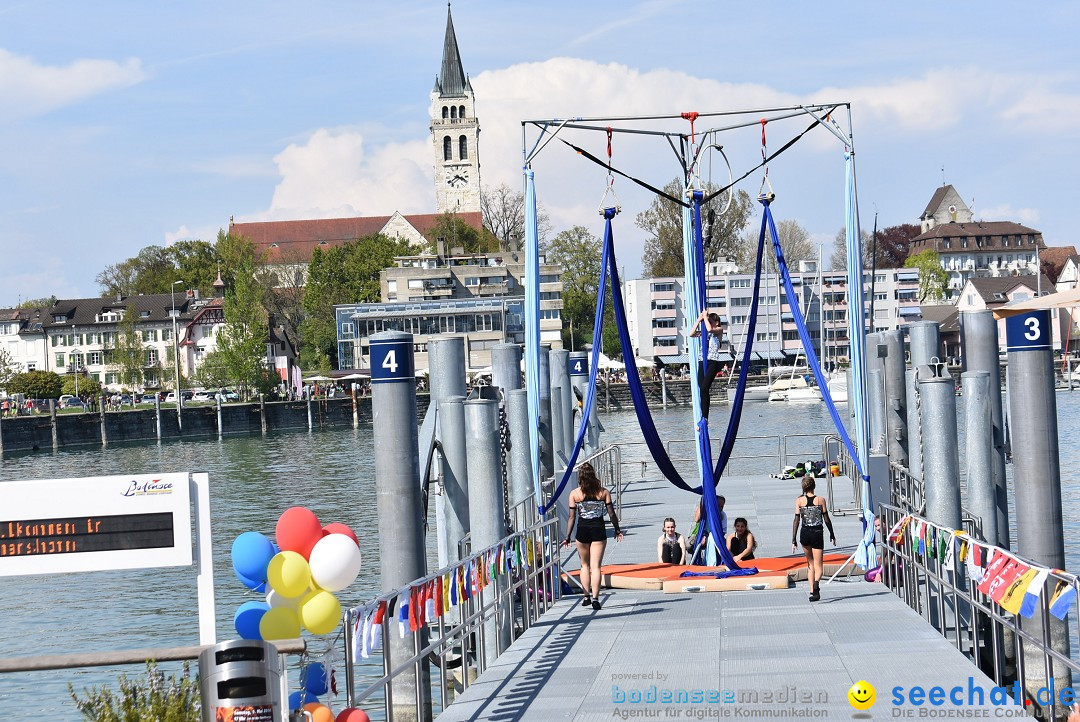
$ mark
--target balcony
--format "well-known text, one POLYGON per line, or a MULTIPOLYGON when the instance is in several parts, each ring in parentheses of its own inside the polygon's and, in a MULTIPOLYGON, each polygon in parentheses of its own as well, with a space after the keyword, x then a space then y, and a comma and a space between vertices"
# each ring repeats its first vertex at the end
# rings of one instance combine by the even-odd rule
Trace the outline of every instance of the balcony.
POLYGON ((656 301, 657 300, 669 300, 674 301, 676 296, 674 289, 669 291, 651 291, 650 296, 650 300, 656 301))
POLYGON ((671 309, 656 309, 652 312, 653 318, 661 319, 672 318, 677 318, 677 310, 673 308, 671 309))
MULTIPOLYGON (((505 282, 501 282, 497 283, 482 283, 478 288, 478 294, 482 296, 491 295, 506 295, 508 288, 508 284, 505 282)), ((544 287, 542 283, 540 287, 544 287)))
POLYGON ((656 328, 652 330, 654 340, 658 338, 668 338, 677 337, 678 333, 678 328, 656 328))

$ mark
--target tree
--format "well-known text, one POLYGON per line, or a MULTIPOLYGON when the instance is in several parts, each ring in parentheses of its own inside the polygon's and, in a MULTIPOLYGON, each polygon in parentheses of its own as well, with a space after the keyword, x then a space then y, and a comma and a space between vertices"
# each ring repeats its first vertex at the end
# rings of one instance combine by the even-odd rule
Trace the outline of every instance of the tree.
POLYGON ((305 316, 303 301, 308 270, 308 265, 305 259, 296 252, 288 252, 277 257, 273 265, 261 262, 256 265, 255 276, 260 293, 260 301, 270 317, 283 328, 285 335, 295 349, 300 350, 303 344, 302 326, 305 316))
POLYGON ((912 239, 921 234, 920 226, 914 224, 906 223, 887 227, 879 231, 876 240, 876 267, 881 268, 897 268, 902 267, 910 252, 912 239))
POLYGON ((580 348, 586 338, 590 339, 597 303, 601 255, 601 240, 595 237, 584 226, 575 226, 559 233, 549 243, 546 252, 547 262, 561 265, 563 269, 561 280, 563 284, 562 296, 563 306, 562 312, 564 345, 568 348, 580 348), (571 338, 570 325, 572 321, 574 337, 571 338))
POLYGON ((499 242, 485 227, 480 230, 475 229, 455 214, 446 211, 426 234, 429 242, 427 248, 430 253, 438 250, 437 242, 440 238, 445 241, 447 252, 456 247, 462 247, 465 253, 477 253, 496 252, 499 248, 499 242))
POLYGON ((115 346, 111 354, 112 364, 119 376, 121 384, 126 387, 133 388, 141 383, 143 376, 145 357, 143 344, 137 328, 137 313, 132 305, 129 305, 117 325, 115 346))
POLYGON ((219 266, 226 274, 234 257, 233 250, 234 244, 247 242, 220 231, 215 244, 199 240, 179 241, 167 247, 152 245, 144 247, 136 256, 106 267, 95 278, 103 295, 124 297, 140 294, 154 294, 169 293, 175 280, 184 280, 186 289, 197 289, 206 296, 212 292, 219 266))
POLYGON ((0 350, 0 389, 5 389, 12 379, 18 372, 19 366, 14 360, 12 356, 5 350, 0 350))
MULTIPOLYGON (((682 276, 684 272, 683 259, 683 207, 665 198, 656 196, 648 209, 638 214, 635 224, 647 234, 642 258, 643 272, 646 277, 682 276)), ((726 213, 720 213, 727 201, 727 194, 722 194, 702 207, 703 234, 708 242, 705 252, 705 263, 738 256, 742 244, 740 240, 753 208, 753 203, 746 191, 737 191, 726 213), (711 211, 712 223, 708 223, 711 211)), ((663 188, 666 193, 674 197, 682 197, 682 181, 676 177, 663 188)), ((708 184, 705 192, 716 190, 716 186, 708 184)))
POLYGON ((22 394, 29 398, 44 399, 57 399, 62 393, 62 381, 60 376, 54 372, 36 370, 15 375, 7 385, 7 389, 10 394, 22 394))
POLYGON ((317 248, 312 252, 303 299, 305 318, 300 327, 303 344, 301 353, 305 368, 326 370, 337 365, 337 332, 333 306, 337 304, 375 302, 380 300, 380 272, 393 264, 393 259, 408 252, 407 242, 379 234, 369 236, 325 250, 317 248))
MULTIPOLYGON (((783 220, 776 223, 777 235, 789 269, 797 271, 799 261, 817 258, 817 249, 813 243, 807 230, 795 220, 783 220)), ((744 240, 737 260, 741 269, 751 272, 756 262, 756 250, 760 235, 760 228, 756 229, 747 229, 744 233, 744 240)), ((764 267, 774 272, 777 270, 774 251, 772 250, 771 237, 767 232, 763 257, 764 267)))
POLYGON ((83 374, 79 374, 78 379, 78 385, 76 390, 75 378, 75 374, 67 374, 62 377, 62 383, 61 394, 67 394, 76 395, 84 397, 93 397, 98 396, 101 392, 102 386, 97 380, 90 376, 83 374))
POLYGON ((20 303, 19 304, 18 308, 23 309, 32 308, 42 308, 46 309, 51 307, 56 304, 57 298, 54 294, 53 296, 42 298, 25 300, 20 303))
MULTIPOLYGON (((831 259, 831 270, 847 270, 847 239, 846 228, 842 227, 835 236, 833 253, 831 259)), ((872 234, 868 231, 862 229, 861 234, 862 250, 862 261, 864 269, 870 270, 872 259, 872 234)))
POLYGON ((948 288, 948 273, 942 268, 939 254, 934 249, 929 249, 920 253, 909 256, 904 263, 904 267, 919 269, 919 297, 920 303, 930 300, 939 300, 944 298, 948 288))
POLYGON ((233 267, 233 283, 227 287, 224 302, 225 323, 218 336, 216 351, 209 355, 215 357, 213 362, 224 368, 231 382, 238 385, 241 396, 248 396, 258 390, 265 376, 267 348, 269 330, 266 313, 259 301, 259 287, 254 276, 254 254, 241 254, 239 267, 233 267))
MULTIPOLYGON (((524 247, 525 217, 524 194, 510 188, 505 182, 494 188, 486 187, 481 190, 480 202, 484 226, 499 241, 499 250, 508 251, 520 251, 524 247)), ((537 202, 537 232, 540 248, 545 245, 551 232, 551 226, 548 215, 542 205, 537 202)))

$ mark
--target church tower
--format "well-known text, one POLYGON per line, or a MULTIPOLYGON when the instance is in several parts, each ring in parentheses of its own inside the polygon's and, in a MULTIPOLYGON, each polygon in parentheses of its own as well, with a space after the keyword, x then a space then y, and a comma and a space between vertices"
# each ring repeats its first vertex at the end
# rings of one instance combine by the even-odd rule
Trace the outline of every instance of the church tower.
POLYGON ((463 69, 449 6, 448 11, 441 70, 431 94, 432 102, 431 130, 433 141, 436 201, 438 213, 480 212, 480 186, 478 148, 479 125, 475 113, 474 93, 470 82, 463 69))

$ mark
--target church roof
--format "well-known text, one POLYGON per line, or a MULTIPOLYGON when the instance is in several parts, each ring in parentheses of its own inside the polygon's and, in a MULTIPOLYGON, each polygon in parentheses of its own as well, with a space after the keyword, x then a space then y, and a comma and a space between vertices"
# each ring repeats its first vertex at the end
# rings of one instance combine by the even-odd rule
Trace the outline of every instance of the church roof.
POLYGON ((460 97, 465 95, 466 91, 471 90, 471 85, 464 72, 453 24, 449 3, 447 21, 442 58, 441 72, 436 82, 436 89, 442 97, 460 97))
POLYGON ((956 194, 955 188, 950 184, 946 184, 936 190, 923 213, 921 218, 927 218, 934 215, 943 202, 947 194, 951 191, 956 194))
MULTIPOLYGON (((257 255, 266 258, 268 262, 303 263, 310 261, 312 252, 316 247, 329 248, 381 232, 393 216, 359 217, 239 223, 230 224, 230 232, 244 237, 253 243, 257 255)), ((436 225, 444 213, 405 215, 401 216, 423 236, 436 225)), ((460 219, 477 230, 482 229, 482 217, 480 212, 465 212, 455 214, 460 219)))
POLYGON ((1046 248, 1040 231, 1009 221, 980 221, 971 223, 958 223, 952 222, 938 225, 911 240, 911 249, 912 255, 928 249, 933 249, 940 253, 951 253, 998 250, 1013 250, 1022 249, 1024 245, 1033 247, 1046 248), (967 246, 959 245, 946 249, 943 242, 953 239, 975 239, 974 245, 967 246), (1012 245, 1006 245, 1004 237, 1010 237, 1012 245), (1034 242, 1028 241, 1027 236, 1033 236, 1034 242), (1023 238, 1023 243, 1018 239, 1023 238))

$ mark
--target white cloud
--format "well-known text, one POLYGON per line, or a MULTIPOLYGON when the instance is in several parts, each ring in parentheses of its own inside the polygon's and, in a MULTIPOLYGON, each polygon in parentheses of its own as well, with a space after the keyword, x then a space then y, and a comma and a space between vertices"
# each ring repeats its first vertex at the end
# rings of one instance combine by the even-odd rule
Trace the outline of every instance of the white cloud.
POLYGON ((1011 221, 1029 225, 1039 223, 1041 216, 1040 210, 1032 208, 1014 208, 1011 204, 1005 203, 984 208, 975 208, 974 213, 976 219, 990 221, 1011 221))
POLYGON ((184 223, 176 231, 164 233, 164 243, 166 247, 170 246, 179 241, 192 240, 199 240, 211 243, 215 242, 219 228, 211 225, 198 227, 191 229, 184 223))
POLYGON ((366 148, 363 135, 357 131, 319 129, 303 144, 291 144, 274 158, 281 177, 267 212, 247 216, 244 220, 329 217, 359 215, 387 215, 396 210, 406 213, 434 211, 433 165, 430 140, 419 140, 387 144, 370 151, 366 148))
POLYGON ((141 82, 147 77, 140 60, 132 58, 119 62, 109 60, 87 59, 76 60, 66 66, 50 66, 37 63, 31 58, 0 49, 0 117, 13 118, 40 115, 113 89, 127 87, 141 82))

